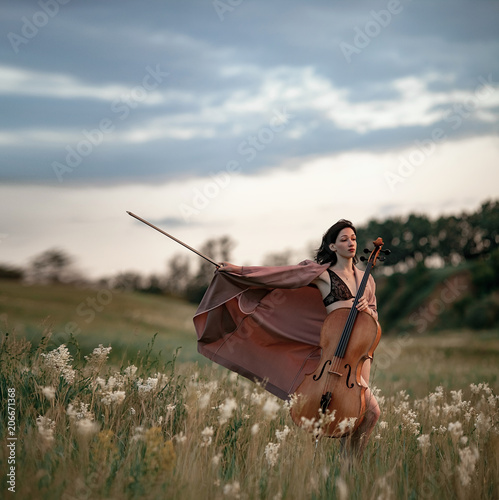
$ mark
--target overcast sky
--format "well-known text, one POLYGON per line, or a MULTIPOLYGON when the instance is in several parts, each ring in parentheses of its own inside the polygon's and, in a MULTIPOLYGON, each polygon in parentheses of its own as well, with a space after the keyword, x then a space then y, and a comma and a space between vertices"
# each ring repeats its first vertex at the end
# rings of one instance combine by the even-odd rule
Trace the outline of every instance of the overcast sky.
POLYGON ((366 220, 416 212, 434 216, 477 209, 483 201, 499 198, 499 1, 431 0, 338 1, 256 0, 139 1, 121 0, 4 0, 1 7, 0 76, 0 264, 25 265, 33 256, 49 248, 62 248, 75 257, 81 269, 93 277, 130 269, 145 273, 165 270, 165 262, 182 248, 126 215, 128 209, 197 247, 209 238, 229 234, 236 242, 234 262, 259 265, 266 254, 291 248, 299 251, 319 242, 324 230, 341 217, 362 225, 366 220))

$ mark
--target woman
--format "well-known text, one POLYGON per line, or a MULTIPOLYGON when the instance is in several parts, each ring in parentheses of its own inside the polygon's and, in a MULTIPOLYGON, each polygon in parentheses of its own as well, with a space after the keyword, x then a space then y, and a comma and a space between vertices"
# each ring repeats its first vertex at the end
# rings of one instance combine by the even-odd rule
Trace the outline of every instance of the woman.
MULTIPOLYGON (((316 256, 316 261, 321 264, 329 263, 329 267, 313 281, 320 291, 328 314, 336 309, 344 307, 352 307, 353 302, 364 273, 355 266, 357 245, 355 228, 350 221, 341 219, 326 232, 316 256)), ((365 392, 367 410, 363 421, 351 436, 347 440, 343 439, 343 444, 348 443, 355 454, 361 456, 368 439, 380 415, 378 403, 369 388, 365 392)), ((377 318, 374 278, 370 275, 364 294, 357 304, 357 309, 368 313, 377 318)), ((362 368, 361 379, 362 386, 368 387, 370 374, 371 361, 367 359, 362 368)))
MULTIPOLYGON (((283 266, 237 266, 227 263, 221 263, 193 318, 198 337, 198 351, 213 361, 254 381, 263 382, 268 391, 285 400, 289 399, 304 379, 305 375, 314 371, 321 358, 320 335, 322 325, 328 314, 338 307, 351 307, 363 273, 353 265, 356 247, 355 230, 350 222, 341 220, 325 234, 315 262, 307 260, 297 265, 283 266)), ((368 413, 350 441, 352 448, 360 454, 379 416, 379 408, 371 393, 367 389, 368 413)), ((368 311, 377 318, 374 280, 370 276, 364 296, 358 303, 359 310, 368 311)), ((362 383, 368 385, 370 364, 366 361, 362 373, 362 383)))

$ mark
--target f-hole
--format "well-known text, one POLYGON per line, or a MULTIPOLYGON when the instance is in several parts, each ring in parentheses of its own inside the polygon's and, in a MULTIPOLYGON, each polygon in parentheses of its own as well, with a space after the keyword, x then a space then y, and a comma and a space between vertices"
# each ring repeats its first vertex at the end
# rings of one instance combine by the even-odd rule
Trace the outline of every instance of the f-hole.
POLYGON ((354 383, 349 383, 349 381, 351 373, 352 370, 350 365, 348 364, 347 364, 343 367, 346 368, 348 367, 348 374, 346 380, 346 385, 348 388, 352 388, 354 387, 354 383))
POLYGON ((331 364, 331 360, 327 360, 324 364, 320 373, 318 377, 317 378, 315 374, 313 377, 313 380, 316 381, 318 381, 322 376, 327 365, 330 364, 331 364))

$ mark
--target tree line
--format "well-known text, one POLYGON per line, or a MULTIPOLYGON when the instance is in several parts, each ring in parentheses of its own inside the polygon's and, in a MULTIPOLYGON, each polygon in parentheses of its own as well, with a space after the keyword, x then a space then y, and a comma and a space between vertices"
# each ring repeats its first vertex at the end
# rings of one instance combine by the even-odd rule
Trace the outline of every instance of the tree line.
POLYGON ((403 270, 414 267, 419 264, 429 267, 440 267, 444 265, 456 265, 465 261, 470 261, 486 257, 492 252, 499 247, 499 201, 489 201, 482 204, 480 208, 474 212, 468 213, 464 212, 458 215, 441 216, 433 220, 422 214, 411 214, 407 217, 399 217, 387 218, 381 221, 374 219, 369 221, 366 225, 359 227, 357 234, 360 248, 361 244, 366 245, 378 236, 382 237, 386 247, 392 251, 384 266, 391 266, 398 270, 403 270))
MULTIPOLYGON (((453 266, 466 262, 483 261, 483 265, 477 267, 477 280, 484 286, 494 288, 497 278, 486 262, 499 247, 499 201, 486 201, 474 212, 443 216, 433 219, 423 214, 411 214, 406 217, 392 217, 381 220, 371 219, 365 224, 357 227, 358 253, 362 253, 364 246, 372 249, 372 241, 379 236, 383 237, 385 247, 392 251, 383 266, 384 273, 405 273, 417 267, 422 268, 453 266)), ((213 265, 202 259, 195 259, 183 252, 175 255, 166 263, 166 271, 146 276, 133 272, 126 272, 99 280, 98 285, 147 293, 168 294, 185 298, 196 304, 200 301, 213 275, 213 265)), ((74 259, 61 249, 50 249, 32 259, 24 269, 0 265, 0 279, 15 279, 41 283, 88 283, 74 266, 74 259)), ((231 261, 235 242, 229 235, 207 240, 199 250, 217 261, 231 261)), ((293 251, 287 250, 267 255, 261 265, 286 265, 292 263, 293 251)), ((303 259, 314 259, 314 246, 309 245, 308 255, 302 255, 303 259)))

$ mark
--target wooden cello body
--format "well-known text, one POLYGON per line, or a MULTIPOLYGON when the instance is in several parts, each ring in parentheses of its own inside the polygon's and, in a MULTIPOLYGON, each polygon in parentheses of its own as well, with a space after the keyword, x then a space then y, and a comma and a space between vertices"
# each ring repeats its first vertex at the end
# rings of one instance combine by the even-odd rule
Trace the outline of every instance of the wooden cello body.
POLYGON ((364 362, 373 359, 373 354, 380 340, 381 328, 377 320, 366 312, 359 312, 355 307, 363 295, 368 278, 383 244, 379 237, 374 243, 376 248, 371 254, 363 279, 355 298, 352 308, 339 308, 329 313, 322 326, 320 337, 320 345, 322 349, 321 359, 314 372, 307 374, 295 392, 290 412, 293 420, 298 426, 305 426, 314 433, 334 438, 338 438, 352 433, 363 421, 367 406, 365 396, 367 386, 363 385, 361 375, 364 362))

